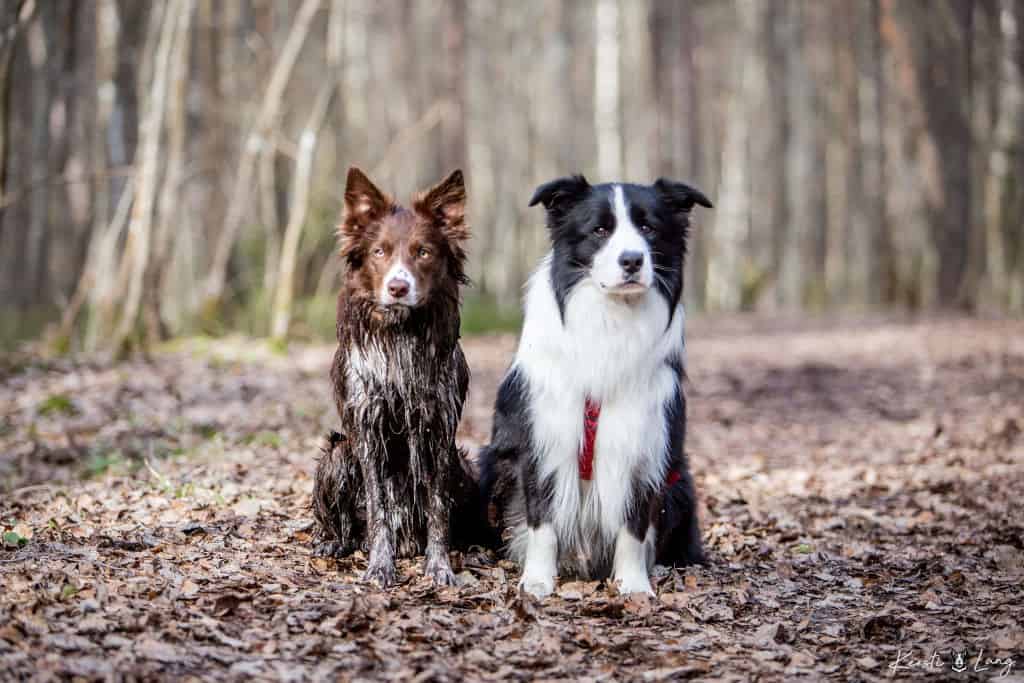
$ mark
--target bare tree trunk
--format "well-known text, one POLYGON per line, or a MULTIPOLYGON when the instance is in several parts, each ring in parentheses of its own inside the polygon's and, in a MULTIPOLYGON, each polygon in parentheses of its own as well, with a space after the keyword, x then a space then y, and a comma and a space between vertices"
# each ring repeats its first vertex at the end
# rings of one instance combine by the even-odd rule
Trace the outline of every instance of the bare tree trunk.
POLYGON ((889 234, 888 197, 890 191, 886 155, 886 85, 884 71, 884 56, 882 50, 882 15, 881 0, 870 0, 870 12, 865 42, 867 46, 861 62, 866 65, 860 79, 860 138, 865 198, 869 201, 867 227, 870 233, 869 259, 866 263, 867 304, 878 306, 890 299, 893 279, 892 242, 889 234))
MULTIPOLYGON (((54 177, 65 178, 83 175, 84 166, 74 154, 77 130, 87 99, 78 88, 80 49, 79 38, 82 15, 91 7, 83 3, 59 4, 55 25, 53 67, 54 88, 51 103, 49 159, 50 171, 54 177)), ((53 190, 49 205, 49 215, 55 218, 47 223, 47 235, 51 245, 44 263, 45 291, 50 292, 50 300, 63 303, 68 290, 72 288, 81 265, 81 258, 78 252, 79 234, 89 217, 84 212, 88 182, 80 183, 60 183, 53 190)))
POLYGON ((622 172, 622 134, 620 104, 620 15, 619 0, 597 0, 595 19, 595 42, 597 46, 594 76, 594 109, 597 149, 597 172, 601 182, 620 180, 622 172))
POLYGON ((772 174, 771 188, 768 194, 770 198, 769 212, 772 229, 772 254, 770 271, 776 279, 774 285, 774 301, 765 303, 779 307, 786 305, 786 294, 782 276, 787 256, 786 251, 788 243, 792 240, 791 209, 791 199, 789 187, 789 176, 784 167, 792 137, 792 124, 790 116, 790 103, 785 85, 791 79, 790 64, 786 52, 788 44, 793 40, 792 21, 787 15, 791 11, 790 3, 768 2, 766 6, 765 25, 765 47, 767 67, 777 85, 769 89, 768 134, 771 140, 769 157, 774 158, 781 167, 772 174))
POLYGON ((260 153, 268 147, 267 140, 276 124, 282 101, 283 93, 310 29, 313 19, 320 7, 320 0, 304 0, 292 25, 281 54, 271 74, 258 114, 242 148, 235 182, 230 198, 223 229, 216 244, 206 284, 206 296, 213 301, 217 301, 222 297, 226 282, 228 264, 242 221, 248 210, 257 161, 260 153))
POLYGON ((706 305, 709 310, 734 311, 739 309, 741 301, 742 267, 742 252, 750 221, 749 137, 753 93, 756 89, 756 69, 754 49, 754 30, 757 8, 748 0, 737 0, 738 31, 735 75, 725 123, 718 202, 713 231, 702 238, 710 241, 706 291, 706 305))
POLYGON ((192 27, 196 0, 175 0, 181 3, 178 32, 169 70, 169 87, 170 95, 167 99, 167 158, 164 183, 161 190, 152 257, 144 282, 146 303, 145 320, 148 340, 151 344, 168 337, 168 326, 162 308, 162 301, 165 295, 164 281, 172 254, 173 241, 180 235, 191 235, 187 223, 187 213, 182 210, 184 203, 182 192, 185 162, 187 126, 187 98, 192 27))
POLYGON ((621 60, 620 73, 628 76, 621 84, 620 103, 621 139, 631 141, 622 147, 623 166, 622 179, 634 182, 648 182, 657 148, 656 138, 657 113, 652 104, 655 100, 651 76, 653 60, 649 30, 650 0, 629 0, 620 5, 621 43, 621 60))
MULTIPOLYGON (((115 61, 114 84, 114 101, 110 114, 110 129, 108 137, 110 163, 114 166, 126 166, 133 163, 136 157, 139 127, 139 75, 147 40, 146 29, 152 11, 158 11, 148 3, 131 0, 116 0, 116 13, 109 16, 108 20, 116 23, 116 28, 111 27, 111 32, 117 36, 113 49, 113 57, 115 61)), ((110 206, 117 206, 126 182, 125 178, 112 178, 111 184, 110 206)))
MULTIPOLYGON (((655 151, 654 174, 692 181, 711 191, 703 178, 702 111, 700 105, 700 83, 696 55, 701 46, 701 37, 693 3, 670 0, 656 0, 650 16, 650 30, 653 47, 653 98, 657 111, 657 128, 652 144, 655 151)), ((688 283, 684 292, 686 306, 700 309, 706 300, 707 267, 710 235, 701 231, 690 244, 691 251, 686 275, 688 283)))
POLYGON ((993 144, 987 163, 988 168, 985 191, 986 230, 988 286, 995 300, 1004 306, 1009 303, 1010 293, 1009 267, 1004 232, 1008 216, 1012 221, 1012 173, 1013 155, 1021 143, 1021 126, 1024 121, 1024 85, 1020 68, 1022 17, 1017 13, 1023 4, 1012 0, 1002 0, 999 4, 999 24, 1002 37, 1000 60, 1001 106, 998 111, 993 144))
POLYGON ((804 52, 806 29, 803 5, 787 4, 783 21, 788 31, 788 41, 784 41, 787 78, 785 82, 791 126, 784 157, 789 212, 787 230, 783 241, 780 274, 783 306, 792 309, 800 308, 804 302, 805 288, 809 276, 807 253, 815 226, 809 192, 814 180, 813 130, 814 103, 810 70, 804 52))
POLYGON ((42 6, 38 18, 28 28, 27 36, 28 50, 33 71, 32 94, 32 124, 30 138, 30 181, 40 183, 30 195, 29 222, 27 228, 27 247, 23 285, 20 289, 22 306, 26 307, 45 297, 42 288, 45 279, 48 238, 50 188, 46 180, 50 174, 49 159, 50 129, 50 105, 52 87, 50 54, 53 48, 51 37, 54 31, 56 7, 52 5, 42 6))
POLYGON ((939 181, 930 202, 932 238, 939 261, 936 285, 939 307, 959 307, 968 303, 962 290, 968 259, 972 188, 971 155, 971 61, 973 38, 973 0, 945 0, 940 3, 917 0, 913 3, 901 3, 914 51, 914 68, 929 135, 937 152, 939 181), (935 79, 934 68, 940 63, 945 77, 941 80, 935 79))
POLYGON ((36 7, 34 0, 26 4, 24 0, 4 3, 0 11, 0 198, 5 197, 7 193, 6 177, 10 134, 9 107, 11 84, 11 65, 15 41, 23 27, 29 22, 36 7))
POLYGON ((451 0, 443 3, 442 20, 444 24, 442 28, 446 57, 443 92, 452 105, 448 114, 442 122, 440 160, 442 174, 447 174, 455 168, 464 166, 467 158, 465 129, 467 124, 466 117, 466 35, 467 0, 451 0))
POLYGON ((291 316, 294 293, 295 268, 299 243, 308 212, 312 170, 317 138, 322 127, 335 86, 334 79, 323 85, 315 100, 311 114, 301 135, 293 180, 291 212, 281 249, 281 262, 278 270, 277 285, 273 308, 271 336, 282 341, 287 337, 291 316))
MULTIPOLYGON (((16 77, 13 69, 15 44, 21 32, 31 19, 36 7, 35 1, 25 3, 20 2, 8 2, 0 6, 0 207, 7 207, 9 193, 8 178, 13 156, 12 124, 13 114, 11 103, 11 95, 16 77)), ((18 304, 18 284, 21 280, 20 265, 23 257, 24 225, 12 211, 0 209, 0 297, 9 298, 11 304, 18 304)))
POLYGON ((140 124, 138 158, 136 162, 137 185, 135 201, 133 205, 124 257, 127 262, 128 283, 118 325, 113 338, 114 349, 122 349, 137 328, 146 274, 152 255, 154 209, 160 177, 160 145, 167 99, 170 63, 181 27, 183 14, 192 12, 192 3, 168 3, 164 13, 153 63, 152 84, 145 106, 145 112, 140 124))

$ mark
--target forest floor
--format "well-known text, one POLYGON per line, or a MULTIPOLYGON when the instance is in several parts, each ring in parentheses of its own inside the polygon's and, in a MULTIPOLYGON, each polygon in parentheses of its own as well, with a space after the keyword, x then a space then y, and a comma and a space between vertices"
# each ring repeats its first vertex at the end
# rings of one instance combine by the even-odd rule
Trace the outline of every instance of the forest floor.
MULTIPOLYGON (((607 585, 563 579, 556 595, 541 603, 516 593, 517 568, 482 552, 452 555, 460 586, 441 590, 420 578, 418 564, 403 563, 401 585, 385 592, 359 582, 363 558, 335 561, 311 556, 310 480, 322 436, 334 423, 326 377, 331 348, 307 346, 276 354, 259 341, 183 341, 147 359, 123 363, 10 356, 0 366, 0 678, 159 679, 648 680, 951 679, 962 653, 965 679, 1024 679, 1024 322, 836 320, 794 324, 735 319, 692 322, 688 338, 690 424, 687 443, 699 493, 709 567, 657 571, 657 599, 617 596, 607 585)), ((472 452, 486 439, 495 389, 515 346, 513 336, 465 339, 474 381, 459 437, 472 452)))

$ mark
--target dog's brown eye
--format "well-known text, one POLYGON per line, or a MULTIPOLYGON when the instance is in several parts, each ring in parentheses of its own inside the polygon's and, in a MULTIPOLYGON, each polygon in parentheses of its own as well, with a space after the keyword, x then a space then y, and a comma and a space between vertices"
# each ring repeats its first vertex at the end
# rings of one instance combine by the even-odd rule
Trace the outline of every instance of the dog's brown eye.
POLYGON ((380 247, 378 247, 373 250, 373 256, 378 257, 383 257, 385 253, 384 249, 380 247))
POLYGON ((420 248, 418 252, 418 256, 422 259, 426 259, 430 257, 432 253, 428 249, 424 248, 420 248))
POLYGON ((594 230, 594 234, 600 237, 606 237, 610 232, 608 228, 604 226, 599 226, 594 230))
POLYGON ((648 234, 652 232, 651 226, 645 223, 641 223, 638 227, 639 231, 643 234, 648 234))

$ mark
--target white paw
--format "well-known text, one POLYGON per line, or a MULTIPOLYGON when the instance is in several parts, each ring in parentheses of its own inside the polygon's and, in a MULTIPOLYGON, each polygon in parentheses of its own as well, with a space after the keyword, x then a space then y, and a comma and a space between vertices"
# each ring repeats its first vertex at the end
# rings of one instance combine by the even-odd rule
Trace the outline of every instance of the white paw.
POLYGON ((613 565, 612 578, 617 583, 619 592, 623 594, 645 593, 653 596, 654 592, 649 579, 648 569, 654 533, 649 529, 644 541, 635 537, 624 525, 620 530, 617 537, 613 565))
POLYGON ((555 584, 555 577, 530 575, 531 576, 524 575, 521 579, 519 585, 520 589, 532 595, 536 598, 542 600, 554 592, 555 584))
POLYGON ((627 575, 615 578, 620 594, 645 593, 654 597, 655 594, 648 577, 646 574, 627 574, 627 575))

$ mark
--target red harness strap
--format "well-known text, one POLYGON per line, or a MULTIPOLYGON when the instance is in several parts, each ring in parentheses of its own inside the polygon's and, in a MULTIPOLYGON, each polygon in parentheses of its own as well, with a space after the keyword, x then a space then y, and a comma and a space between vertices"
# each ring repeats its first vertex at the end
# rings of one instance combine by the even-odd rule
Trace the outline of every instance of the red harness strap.
MULTIPOLYGON (((579 475, 582 480, 590 481, 593 475, 594 455, 596 437, 601 408, 600 404, 587 398, 585 405, 583 438, 578 457, 578 463, 579 475)), ((666 477, 666 488, 670 488, 681 479, 681 473, 674 468, 669 470, 666 477)))
POLYGON ((587 481, 591 480, 593 473, 594 450, 600 412, 600 404, 592 401, 588 398, 585 403, 583 441, 578 457, 578 463, 580 478, 587 481))

